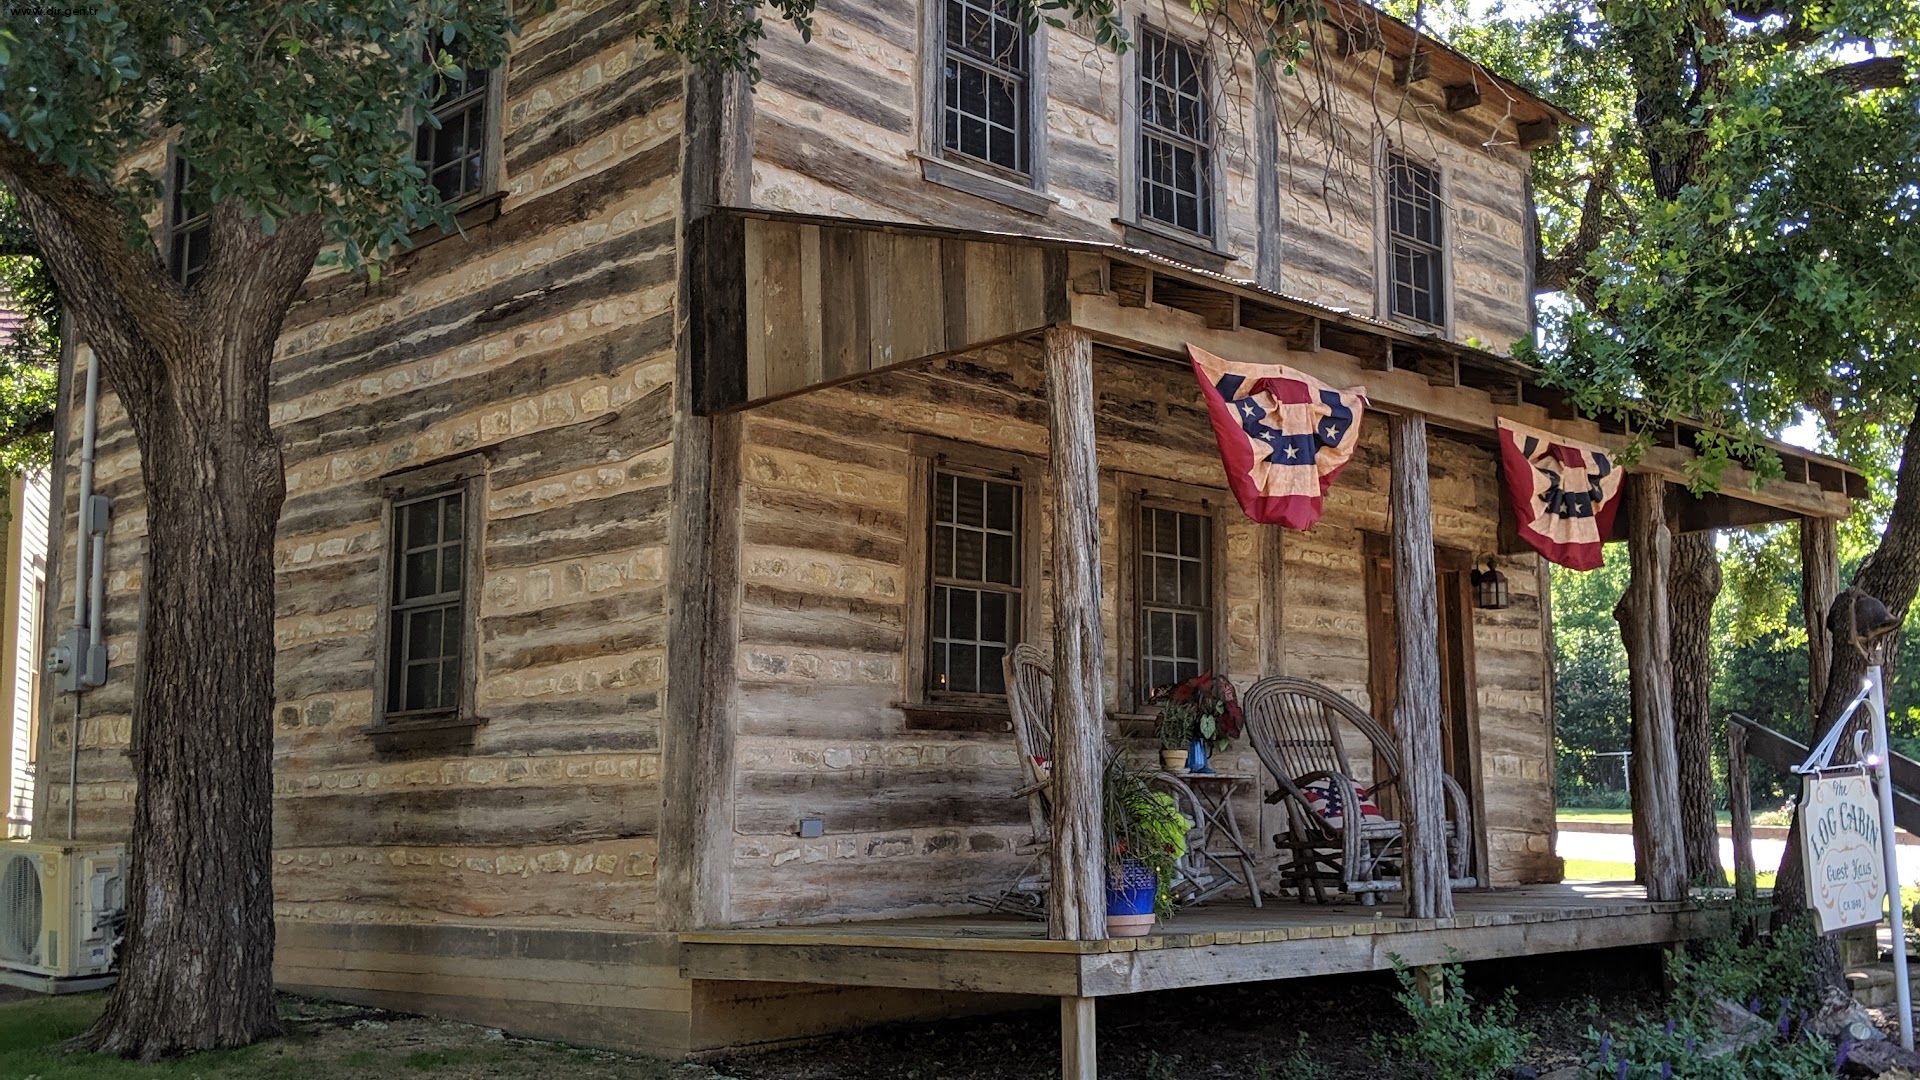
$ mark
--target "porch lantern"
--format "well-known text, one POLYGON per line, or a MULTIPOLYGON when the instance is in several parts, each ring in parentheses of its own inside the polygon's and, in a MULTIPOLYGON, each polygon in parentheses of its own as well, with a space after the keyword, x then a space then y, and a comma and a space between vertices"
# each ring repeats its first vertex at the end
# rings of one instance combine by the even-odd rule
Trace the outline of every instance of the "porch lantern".
POLYGON ((1474 604, 1477 608, 1495 610, 1508 608, 1510 601, 1509 584, 1504 574, 1495 568, 1493 559, 1489 556, 1484 570, 1476 568, 1471 571, 1470 580, 1474 604))

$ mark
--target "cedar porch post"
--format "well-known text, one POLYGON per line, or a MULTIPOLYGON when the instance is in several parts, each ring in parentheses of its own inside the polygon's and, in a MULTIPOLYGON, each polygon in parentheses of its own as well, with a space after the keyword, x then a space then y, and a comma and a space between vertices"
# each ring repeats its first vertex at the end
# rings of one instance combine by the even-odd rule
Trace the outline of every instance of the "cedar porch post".
POLYGON ((1054 521, 1052 594, 1054 647, 1053 750, 1051 766, 1052 870, 1049 894, 1049 933, 1055 939, 1099 939, 1105 937, 1105 860, 1102 848, 1102 784, 1104 764, 1103 707, 1104 642, 1102 634, 1097 462, 1095 449, 1091 338, 1084 330, 1056 325, 1046 330, 1044 340, 1054 521))
POLYGON ((1443 766, 1439 640, 1427 428, 1424 416, 1415 414, 1389 415, 1391 459, 1390 497, 1394 596, 1399 654, 1395 727, 1403 766, 1400 784, 1404 838, 1403 878, 1409 918, 1445 918, 1454 915, 1447 855, 1443 766))
POLYGON ((1829 518, 1802 517, 1799 521, 1799 536, 1803 573, 1802 593, 1803 615, 1808 637, 1809 665, 1809 716, 1816 724, 1825 695, 1832 657, 1832 640, 1827 627, 1827 615, 1840 589, 1840 574, 1837 544, 1837 521, 1829 518))
POLYGON ((1679 792, 1672 677, 1670 596, 1668 588, 1672 542, 1666 507, 1666 481, 1656 476, 1630 472, 1624 480, 1631 566, 1628 587, 1616 611, 1628 657, 1632 720, 1632 737, 1629 786, 1635 832, 1637 875, 1653 901, 1681 900, 1686 894, 1687 874, 1679 810, 1679 792))

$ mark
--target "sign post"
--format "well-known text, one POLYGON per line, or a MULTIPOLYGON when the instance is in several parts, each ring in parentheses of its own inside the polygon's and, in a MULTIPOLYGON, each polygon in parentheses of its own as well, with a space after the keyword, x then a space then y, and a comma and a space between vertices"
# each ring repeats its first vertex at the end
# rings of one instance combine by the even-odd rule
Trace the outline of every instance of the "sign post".
POLYGON ((1890 772, 1890 744, 1886 720, 1882 665, 1875 664, 1868 669, 1866 677, 1870 705, 1873 748, 1867 759, 1876 780, 1886 886, 1892 933, 1892 953, 1900 1023, 1901 1046, 1911 1051, 1914 1047, 1914 1029, 1905 932, 1905 914, 1902 901, 1896 843, 1893 833, 1895 827, 1893 793, 1890 772))
POLYGON ((1901 900, 1885 706, 1882 665, 1876 663, 1869 667, 1862 689, 1805 761, 1793 770, 1805 777, 1800 821, 1807 896, 1821 933, 1879 922, 1884 903, 1890 919, 1893 941, 1892 951, 1902 1046, 1913 1050, 1914 1031, 1905 934, 1905 914, 1901 900), (1832 760, 1850 720, 1862 706, 1868 707, 1868 746, 1859 749, 1857 765, 1832 766, 1832 760))

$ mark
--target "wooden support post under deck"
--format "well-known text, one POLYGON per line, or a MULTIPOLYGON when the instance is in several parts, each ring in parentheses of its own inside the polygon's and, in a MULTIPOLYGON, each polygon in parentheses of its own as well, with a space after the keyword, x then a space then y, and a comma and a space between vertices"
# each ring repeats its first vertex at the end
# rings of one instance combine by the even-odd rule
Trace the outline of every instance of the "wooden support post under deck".
POLYGON ((1799 521, 1799 537, 1803 568, 1802 597, 1804 619, 1808 636, 1809 664, 1809 722, 1816 719, 1824 698, 1833 655, 1832 640, 1826 625, 1829 610, 1840 589, 1840 572, 1837 545, 1837 520, 1830 518, 1801 517, 1799 521))
POLYGON ((1627 590, 1616 611, 1628 655, 1632 718, 1632 738, 1629 785, 1634 821, 1638 875, 1653 901, 1679 900, 1686 896, 1687 875, 1679 812, 1679 788, 1672 684, 1670 599, 1668 589, 1672 541, 1667 515, 1665 480, 1638 472, 1627 475, 1625 495, 1631 565, 1627 590))
POLYGON ((1101 596, 1097 471, 1091 337, 1080 329, 1058 326, 1047 329, 1044 340, 1054 521, 1052 590, 1054 647, 1053 756, 1051 764, 1052 872, 1049 893, 1049 934, 1056 939, 1100 939, 1105 937, 1105 865, 1101 819, 1104 755, 1104 645, 1100 610, 1101 596))
POLYGON ((1097 1080, 1098 1074, 1096 1055, 1096 997, 1062 997, 1060 1001, 1061 1049, 1061 1080, 1097 1080))
POLYGON ((1735 869, 1735 885, 1737 896, 1753 898, 1756 886, 1756 865, 1752 847, 1753 827, 1749 780, 1749 765, 1746 727, 1730 721, 1727 725, 1728 747, 1728 785, 1730 796, 1730 827, 1735 869))
POLYGON ((1404 831, 1403 880, 1409 918, 1445 918, 1453 915, 1446 835, 1447 828, 1444 789, 1438 610, 1426 418, 1417 414, 1389 415, 1391 462, 1390 496, 1394 597, 1399 658, 1395 725, 1402 764, 1399 787, 1404 831))

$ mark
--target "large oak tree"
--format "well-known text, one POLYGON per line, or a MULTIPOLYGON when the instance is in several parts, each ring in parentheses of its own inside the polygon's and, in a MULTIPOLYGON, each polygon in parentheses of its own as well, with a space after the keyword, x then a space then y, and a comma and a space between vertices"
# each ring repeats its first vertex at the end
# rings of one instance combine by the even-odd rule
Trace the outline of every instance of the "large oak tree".
MULTIPOLYGON (((272 541, 284 498, 284 468, 267 412, 271 357, 285 316, 309 279, 371 274, 417 230, 454 225, 414 158, 414 124, 429 116, 439 81, 502 61, 520 19, 551 6, 551 0, 253 0, 0 0, 0 230, 0 277, 12 256, 33 254, 45 328, 56 288, 71 333, 87 345, 133 426, 149 508, 132 763, 138 786, 130 851, 129 924, 118 986, 83 1045, 142 1059, 251 1042, 278 1029, 271 991, 271 724, 274 661, 272 541), (162 255, 161 175, 136 165, 163 145, 197 177, 210 208, 210 255, 185 287, 162 255)), ((690 65, 753 73, 764 11, 808 33, 814 0, 638 0, 641 46, 682 54, 690 65)), ((1016 0, 1027 23, 1089 20, 1103 42, 1124 48, 1115 0, 1016 0)), ((42 373, 37 399, 25 393, 20 425, 45 422, 49 391, 42 373)), ((0 437, 12 420, 6 385, 0 388, 0 437)))

